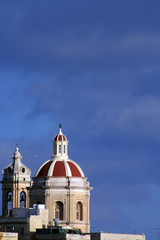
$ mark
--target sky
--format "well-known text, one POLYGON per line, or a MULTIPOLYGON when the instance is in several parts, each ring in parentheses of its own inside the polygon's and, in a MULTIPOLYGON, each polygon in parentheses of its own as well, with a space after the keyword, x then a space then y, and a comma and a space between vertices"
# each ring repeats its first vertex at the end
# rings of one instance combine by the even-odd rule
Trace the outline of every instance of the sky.
POLYGON ((160 0, 85 0, 77 1, 73 0, 9 1, 0 1, 0 158, 0 166, 1 170, 12 162, 12 155, 17 144, 23 157, 22 162, 32 170, 32 178, 36 171, 52 154, 52 140, 58 132, 58 124, 62 123, 62 130, 69 140, 69 157, 80 165, 93 188, 91 192, 91 206, 90 211, 91 231, 100 231, 118 233, 146 233, 146 240, 157 240, 160 229, 160 13, 160 0))

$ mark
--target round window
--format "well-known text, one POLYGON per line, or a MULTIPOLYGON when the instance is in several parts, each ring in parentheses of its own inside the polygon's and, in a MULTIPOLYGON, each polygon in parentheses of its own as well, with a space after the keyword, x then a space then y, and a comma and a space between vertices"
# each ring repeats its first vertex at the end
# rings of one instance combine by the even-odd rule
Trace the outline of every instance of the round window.
POLYGON ((25 172, 25 168, 22 168, 22 172, 24 173, 25 172))

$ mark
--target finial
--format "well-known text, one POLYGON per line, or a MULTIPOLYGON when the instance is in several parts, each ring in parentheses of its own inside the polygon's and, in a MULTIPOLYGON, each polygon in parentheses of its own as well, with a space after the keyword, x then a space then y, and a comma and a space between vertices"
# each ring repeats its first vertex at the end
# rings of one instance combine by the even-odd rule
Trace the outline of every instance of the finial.
POLYGON ((59 134, 62 134, 62 126, 60 122, 59 127, 59 134))
POLYGON ((18 149, 18 144, 16 144, 16 152, 18 152, 19 148, 18 149))

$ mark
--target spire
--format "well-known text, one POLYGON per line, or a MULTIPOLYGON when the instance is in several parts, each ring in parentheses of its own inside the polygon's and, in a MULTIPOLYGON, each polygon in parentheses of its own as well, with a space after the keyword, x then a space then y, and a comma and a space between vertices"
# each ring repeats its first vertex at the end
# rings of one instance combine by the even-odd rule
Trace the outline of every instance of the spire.
POLYGON ((19 153, 18 149, 19 151, 18 144, 16 144, 16 149, 15 149, 17 154, 18 151, 19 153))
POLYGON ((62 134, 62 125, 63 124, 59 123, 59 134, 62 134))

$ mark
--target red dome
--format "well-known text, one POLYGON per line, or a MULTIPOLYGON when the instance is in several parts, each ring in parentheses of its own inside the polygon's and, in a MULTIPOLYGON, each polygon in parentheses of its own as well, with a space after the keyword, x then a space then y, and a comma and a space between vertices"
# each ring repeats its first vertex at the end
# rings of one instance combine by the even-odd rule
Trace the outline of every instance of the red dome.
POLYGON ((62 129, 60 127, 59 132, 54 138, 53 142, 58 141, 67 141, 67 140, 66 136, 62 133, 62 129))
POLYGON ((63 138, 63 141, 67 141, 66 136, 62 134, 63 135, 58 135, 60 134, 56 135, 54 138, 54 141, 62 141, 63 138))
POLYGON ((44 177, 48 176, 53 177, 84 177, 84 174, 82 170, 79 166, 78 164, 77 164, 73 161, 69 159, 67 160, 49 160, 42 165, 38 170, 35 176, 36 177, 44 177))

